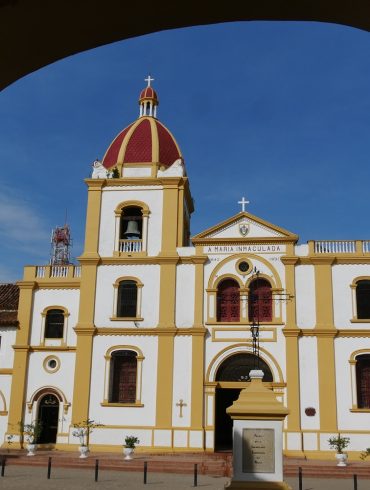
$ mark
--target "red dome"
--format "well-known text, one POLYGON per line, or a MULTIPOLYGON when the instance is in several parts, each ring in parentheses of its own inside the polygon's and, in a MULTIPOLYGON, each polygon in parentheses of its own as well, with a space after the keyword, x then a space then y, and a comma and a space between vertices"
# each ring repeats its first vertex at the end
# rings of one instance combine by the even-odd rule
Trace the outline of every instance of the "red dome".
POLYGON ((139 102, 141 102, 144 100, 150 100, 148 99, 155 101, 158 105, 158 97, 156 92, 151 86, 145 88, 140 92, 139 102))
MULTIPOLYGON (((133 163, 158 163, 167 167, 171 166, 177 159, 182 158, 181 152, 177 143, 170 131, 161 123, 155 118, 146 116, 141 117, 118 134, 109 147, 103 159, 103 166, 110 169, 118 164, 133 163)), ((151 90, 155 93, 151 87, 147 87, 144 91, 151 90)))

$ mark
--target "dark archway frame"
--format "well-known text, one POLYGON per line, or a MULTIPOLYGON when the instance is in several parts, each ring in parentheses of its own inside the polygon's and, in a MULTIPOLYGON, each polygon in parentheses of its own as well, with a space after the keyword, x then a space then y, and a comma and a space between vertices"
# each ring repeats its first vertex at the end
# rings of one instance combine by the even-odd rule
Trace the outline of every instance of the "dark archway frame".
POLYGON ((164 30, 193 26, 236 21, 268 20, 291 21, 316 21, 340 24, 370 31, 370 3, 366 0, 359 0, 355 2, 340 2, 332 0, 312 0, 276 2, 276 0, 249 0, 242 2, 216 2, 190 0, 181 4, 159 0, 155 4, 146 0, 139 2, 124 2, 120 0, 112 0, 105 2, 98 0, 69 0, 62 2, 52 2, 48 0, 0 0, 0 90, 26 75, 58 60, 83 51, 114 42, 164 30))

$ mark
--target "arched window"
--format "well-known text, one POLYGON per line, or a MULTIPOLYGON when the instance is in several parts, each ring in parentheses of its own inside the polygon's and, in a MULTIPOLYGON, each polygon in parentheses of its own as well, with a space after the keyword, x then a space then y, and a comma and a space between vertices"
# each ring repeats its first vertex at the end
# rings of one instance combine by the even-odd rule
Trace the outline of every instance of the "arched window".
POLYGON ((231 279, 225 279, 218 285, 217 294, 217 322, 240 322, 240 298, 239 285, 235 280, 231 279))
POLYGON ((63 338, 64 328, 64 311, 60 309, 51 309, 47 311, 45 321, 45 338, 49 338, 56 339, 63 338))
POLYGON ((140 252, 142 249, 143 221, 142 208, 135 206, 123 208, 120 220, 120 251, 129 252, 140 252))
POLYGON ((219 367, 216 374, 216 381, 249 381, 249 371, 256 369, 261 369, 264 373, 263 382, 273 382, 273 377, 272 373, 266 362, 260 358, 258 359, 254 354, 248 353, 238 353, 240 354, 235 354, 225 359, 219 367))
POLYGON ((272 295, 271 284, 266 280, 262 278, 257 278, 250 283, 249 302, 248 300, 249 308, 249 320, 255 322, 271 322, 273 317, 272 312, 272 295))
POLYGON ((117 317, 136 318, 137 316, 137 285, 135 281, 131 280, 124 280, 119 283, 118 289, 117 308, 117 317))
POLYGON ((359 280, 356 285, 356 293, 357 315, 357 319, 370 319, 370 280, 359 280))
POLYGON ((114 403, 136 403, 136 391, 137 369, 137 356, 136 352, 128 350, 120 350, 112 353, 111 359, 110 372, 111 377, 110 382, 109 402, 114 403))
POLYGON ((370 354, 364 354, 356 357, 356 374, 357 396, 357 404, 358 408, 366 408, 370 409, 370 354))

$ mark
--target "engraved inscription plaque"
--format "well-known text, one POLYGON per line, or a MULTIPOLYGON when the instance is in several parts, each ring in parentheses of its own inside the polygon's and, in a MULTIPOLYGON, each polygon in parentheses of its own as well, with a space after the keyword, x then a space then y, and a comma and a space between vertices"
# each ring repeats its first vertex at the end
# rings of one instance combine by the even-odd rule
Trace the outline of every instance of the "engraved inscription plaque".
POLYGON ((242 449, 243 467, 242 471, 245 473, 275 473, 275 460, 274 429, 247 428, 243 429, 242 442, 242 449))

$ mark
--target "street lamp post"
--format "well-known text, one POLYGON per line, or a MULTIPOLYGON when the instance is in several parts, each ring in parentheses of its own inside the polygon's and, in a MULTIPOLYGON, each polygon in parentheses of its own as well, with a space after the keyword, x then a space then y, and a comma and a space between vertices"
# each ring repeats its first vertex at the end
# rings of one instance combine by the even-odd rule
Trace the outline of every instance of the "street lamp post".
POLYGON ((253 268, 254 276, 256 276, 256 286, 257 294, 253 293, 251 298, 252 302, 252 307, 251 309, 253 314, 252 317, 252 324, 250 329, 251 331, 253 345, 254 365, 254 369, 259 369, 259 308, 260 310, 259 303, 258 280, 260 272, 256 267, 253 268))

